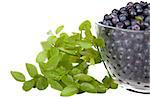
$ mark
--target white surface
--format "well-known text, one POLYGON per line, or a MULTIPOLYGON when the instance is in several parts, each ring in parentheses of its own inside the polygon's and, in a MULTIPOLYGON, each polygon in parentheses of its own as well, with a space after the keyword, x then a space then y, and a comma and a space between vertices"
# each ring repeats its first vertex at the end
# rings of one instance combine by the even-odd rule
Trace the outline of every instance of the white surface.
MULTIPOLYGON (((129 1, 140 1, 138 0, 0 0, 0 61, 0 94, 1 98, 24 99, 30 98, 43 99, 65 99, 59 96, 59 92, 50 88, 44 91, 39 91, 35 89, 31 90, 30 92, 26 92, 22 91, 21 86, 22 88, 22 83, 17 82, 12 78, 10 74, 10 70, 16 70, 21 71, 26 74, 27 74, 24 63, 28 62, 31 63, 35 63, 35 57, 37 53, 41 50, 40 41, 47 38, 46 32, 51 29, 54 30, 58 25, 63 24, 65 25, 65 31, 69 32, 78 30, 78 25, 84 20, 88 19, 92 21, 94 26, 95 20, 101 20, 103 15, 110 12, 113 8, 119 8, 124 5, 129 1)), ((88 99, 117 98, 131 98, 129 97, 136 98, 146 98, 150 95, 146 95, 129 92, 122 88, 115 90, 110 90, 105 94, 91 94, 85 93, 80 95, 76 95, 68 98, 69 99, 84 99, 82 98, 88 99)), ((92 66, 90 70, 90 74, 99 79, 105 75, 105 70, 103 65, 99 65, 95 66, 92 66)), ((150 1, 146 0, 144 1, 150 1)))

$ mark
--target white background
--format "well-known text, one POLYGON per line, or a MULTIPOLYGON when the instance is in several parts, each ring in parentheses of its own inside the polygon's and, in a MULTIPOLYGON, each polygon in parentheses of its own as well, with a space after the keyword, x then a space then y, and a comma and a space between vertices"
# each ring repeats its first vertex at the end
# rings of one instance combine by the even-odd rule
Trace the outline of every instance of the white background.
MULTIPOLYGON (((35 58, 38 52, 41 51, 40 41, 45 40, 47 37, 46 32, 49 30, 55 30, 56 27, 62 24, 66 25, 65 26, 65 31, 69 33, 72 31, 78 31, 78 25, 83 21, 87 19, 91 20, 93 24, 94 29, 94 22, 102 20, 103 14, 110 13, 112 9, 121 7, 126 5, 127 2, 132 1, 140 1, 138 0, 0 0, 0 95, 1 99, 3 98, 22 99, 29 99, 33 98, 40 99, 67 99, 59 96, 60 92, 49 88, 43 91, 39 91, 34 89, 29 92, 24 92, 21 87, 22 87, 22 83, 17 82, 11 77, 10 72, 12 70, 16 70, 21 71, 27 75, 27 78, 29 78, 25 69, 25 64, 26 62, 35 64, 35 58)), ((80 95, 76 95, 68 98, 69 99, 84 99, 82 98, 88 99, 117 98, 140 98, 138 99, 144 98, 148 98, 150 95, 146 95, 134 93, 127 91, 123 88, 119 87, 119 89, 115 90, 110 90, 105 94, 93 94, 85 93, 80 95)), ((93 75, 95 78, 100 79, 106 74, 104 67, 101 63, 100 65, 91 66, 90 71, 89 69, 89 74, 93 75)), ((144 0, 146 1, 150 1, 150 0, 144 0)))

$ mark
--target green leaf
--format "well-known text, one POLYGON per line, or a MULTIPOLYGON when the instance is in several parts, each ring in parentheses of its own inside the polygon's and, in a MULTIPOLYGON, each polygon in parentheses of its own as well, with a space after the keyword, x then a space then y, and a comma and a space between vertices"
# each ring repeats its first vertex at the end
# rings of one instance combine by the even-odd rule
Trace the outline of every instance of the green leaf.
POLYGON ((46 64, 45 69, 48 70, 52 70, 56 68, 62 56, 61 54, 57 55, 54 55, 50 58, 46 64))
POLYGON ((77 51, 75 50, 69 50, 62 47, 57 48, 62 52, 66 53, 70 55, 76 55, 77 51))
POLYGON ((47 78, 56 80, 60 80, 61 79, 61 75, 59 74, 60 73, 55 70, 50 70, 48 71, 44 71, 44 76, 47 78))
POLYGON ((53 33, 50 29, 47 33, 47 35, 53 35, 53 33))
POLYGON ((85 39, 90 42, 92 42, 93 38, 93 36, 90 29, 86 29, 85 32, 85 37, 86 35, 85 39))
POLYGON ((58 75, 62 75, 60 76, 67 74, 68 74, 69 70, 64 67, 65 66, 61 66, 55 69, 57 70, 54 70, 60 74, 58 75))
POLYGON ((85 20, 87 21, 82 22, 79 27, 79 29, 80 31, 88 29, 92 28, 91 27, 91 22, 89 20, 85 20))
POLYGON ((67 62, 68 63, 72 63, 70 64, 74 63, 78 63, 80 60, 80 56, 75 56, 67 54, 64 54, 63 57, 62 61, 66 63, 67 62))
POLYGON ((64 84, 68 86, 68 85, 72 85, 74 82, 73 77, 69 75, 66 75, 61 78, 61 79, 64 84))
POLYGON ((106 88, 110 88, 111 80, 113 80, 109 77, 107 76, 106 75, 102 81, 104 84, 106 88))
POLYGON ((59 80, 58 82, 60 83, 64 90, 65 87, 67 87, 63 82, 59 80))
POLYGON ((48 81, 52 88, 56 89, 57 90, 62 91, 63 90, 63 86, 57 81, 56 80, 48 79, 48 81))
POLYGON ((57 37, 55 36, 50 36, 50 38, 49 36, 47 40, 48 44, 55 44, 56 40, 57 42, 57 37))
POLYGON ((36 87, 37 89, 42 90, 46 89, 48 86, 48 82, 46 78, 44 77, 39 77, 36 82, 36 87))
POLYGON ((46 64, 44 63, 39 63, 40 70, 43 75, 44 75, 45 69, 44 69, 46 64))
POLYGON ((67 33, 61 33, 60 35, 60 39, 61 37, 65 39, 69 37, 67 33))
POLYGON ((71 96, 78 93, 79 91, 77 87, 73 86, 67 86, 67 88, 66 86, 62 92, 61 91, 61 96, 71 96))
POLYGON ((72 63, 72 61, 70 61, 70 56, 69 58, 68 54, 63 54, 63 56, 58 65, 61 66, 63 66, 67 71, 72 69, 73 68, 72 63))
POLYGON ((78 75, 74 75, 74 78, 78 80, 83 81, 89 82, 93 80, 94 79, 90 76, 86 74, 76 74, 78 75))
POLYGON ((100 38, 96 38, 95 37, 94 42, 95 45, 101 47, 99 48, 104 48, 105 46, 105 42, 103 38, 99 37, 100 38))
POLYGON ((51 45, 50 49, 50 53, 49 51, 50 57, 53 57, 55 55, 59 55, 59 49, 55 47, 52 47, 51 45))
POLYGON ((82 71, 81 70, 77 68, 73 68, 70 72, 71 75, 74 75, 82 73, 82 71))
POLYGON ((79 63, 80 64, 75 67, 79 69, 83 72, 81 73, 87 74, 88 72, 88 68, 89 64, 88 66, 86 61, 82 61, 79 63))
POLYGON ((47 51, 43 51, 39 53, 36 58, 36 62, 39 63, 44 63, 47 58, 47 51))
POLYGON ((52 46, 46 41, 45 41, 41 42, 41 43, 43 50, 50 50, 50 46, 52 46))
POLYGON ((25 77, 22 73, 15 71, 11 71, 11 74, 16 81, 23 82, 25 81, 25 77))
MULTIPOLYGON (((103 79, 103 84, 98 81, 97 81, 92 77, 88 75, 87 76, 89 64, 94 64, 102 62, 102 60, 99 54, 99 49, 98 51, 97 47, 100 48, 105 47, 105 43, 103 39, 101 37, 97 38, 95 37, 91 31, 91 25, 90 21, 86 20, 79 26, 80 33, 74 32, 71 36, 66 33, 62 31, 64 27, 63 25, 59 26, 56 30, 56 34, 57 36, 51 35, 53 36, 49 36, 47 40, 42 42, 41 43, 43 50, 43 51, 38 54, 36 58, 36 61, 39 65, 41 72, 44 76, 38 74, 37 70, 35 66, 31 64, 28 64, 31 66, 26 66, 30 76, 33 77, 33 80, 26 81, 23 86, 23 90, 28 91, 32 89, 30 88, 36 88, 40 90, 43 90, 47 88, 49 83, 50 84, 52 88, 62 91, 60 96, 70 96, 78 93, 79 94, 85 92, 96 93, 105 93, 107 89, 111 88, 112 89, 116 89, 118 86, 112 78, 107 76, 103 79), (57 34, 61 33, 62 34, 58 35, 57 34)), ((12 76, 18 81, 24 82, 25 78, 23 74, 19 72, 11 72, 12 76)), ((100 53, 101 55, 104 53, 100 53)))
POLYGON ((62 33, 59 38, 58 37, 55 43, 55 47, 64 47, 64 44, 67 39, 68 39, 68 35, 64 33, 62 33))
POLYGON ((107 87, 103 86, 105 85, 97 81, 94 80, 90 83, 93 85, 94 85, 97 90, 98 93, 105 93, 107 89, 105 88, 107 87))
POLYGON ((72 33, 74 34, 68 37, 68 41, 72 43, 78 43, 75 41, 80 41, 81 39, 81 34, 79 33, 72 33))
POLYGON ((79 44, 81 47, 87 49, 92 47, 92 43, 84 41, 80 41, 79 44))
POLYGON ((84 92, 95 93, 97 92, 97 90, 92 84, 85 82, 83 82, 80 86, 81 90, 86 91, 84 92))
POLYGON ((38 76, 38 73, 37 69, 34 65, 27 63, 26 64, 26 68, 30 76, 34 78, 37 74, 38 76))
POLYGON ((118 88, 118 84, 113 81, 111 83, 111 89, 117 89, 118 88))
POLYGON ((143 18, 140 16, 135 16, 135 19, 138 21, 143 21, 143 18))
POLYGON ((56 32, 56 34, 60 33, 64 28, 64 25, 62 25, 58 27, 55 32, 56 32))
POLYGON ((24 91, 28 91, 32 89, 35 85, 35 82, 33 78, 32 80, 26 81, 24 82, 23 87, 22 87, 24 91))
POLYGON ((98 52, 91 48, 84 50, 80 52, 81 55, 89 57, 89 58, 96 57, 96 56, 98 53, 98 52))
POLYGON ((90 64, 93 65, 95 64, 95 62, 94 58, 90 58, 90 64))
POLYGON ((104 84, 106 88, 117 89, 118 88, 118 84, 116 83, 115 82, 111 77, 105 76, 105 77, 102 81, 104 84))
POLYGON ((104 93, 108 90, 107 89, 103 84, 100 84, 97 89, 97 92, 100 93, 104 93))

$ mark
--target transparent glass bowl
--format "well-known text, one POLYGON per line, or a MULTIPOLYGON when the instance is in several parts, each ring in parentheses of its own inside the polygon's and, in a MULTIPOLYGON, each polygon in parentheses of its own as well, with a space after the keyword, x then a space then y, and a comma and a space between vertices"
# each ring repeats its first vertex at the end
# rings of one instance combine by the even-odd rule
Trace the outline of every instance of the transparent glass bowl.
POLYGON ((106 61, 104 61, 108 69, 116 81, 122 85, 127 89, 132 91, 144 93, 150 93, 150 32, 146 31, 136 31, 124 29, 121 29, 114 27, 103 25, 99 23, 96 23, 96 25, 97 37, 101 37, 104 39, 105 43, 105 48, 100 49, 102 53, 102 58, 106 61))

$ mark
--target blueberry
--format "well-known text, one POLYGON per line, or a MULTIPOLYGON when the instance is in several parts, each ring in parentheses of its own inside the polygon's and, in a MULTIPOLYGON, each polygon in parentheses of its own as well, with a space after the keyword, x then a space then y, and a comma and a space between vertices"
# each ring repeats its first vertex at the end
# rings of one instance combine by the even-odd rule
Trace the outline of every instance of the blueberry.
POLYGON ((103 20, 103 24, 108 26, 110 24, 105 20, 103 20))
POLYGON ((128 18, 123 14, 120 14, 119 17, 120 21, 124 21, 128 18))
POLYGON ((136 25, 138 23, 134 20, 131 20, 131 25, 136 25))
POLYGON ((132 7, 134 3, 133 2, 129 2, 127 5, 128 8, 131 8, 132 7))
POLYGON ((112 26, 112 24, 110 20, 103 20, 103 24, 108 26, 112 26))
POLYGON ((140 26, 136 24, 137 25, 133 25, 132 27, 132 30, 140 30, 140 26))
POLYGON ((145 32, 146 31, 150 33, 150 26, 147 28, 146 28, 145 32))
POLYGON ((110 18, 110 17, 107 13, 104 17, 104 20, 109 20, 110 18))
POLYGON ((150 3, 149 3, 142 1, 140 2, 135 2, 137 3, 129 2, 125 7, 121 7, 118 11, 117 9, 113 9, 111 14, 106 14, 104 17, 104 18, 103 22, 101 22, 102 24, 110 26, 114 26, 120 28, 135 30, 145 30, 149 28, 150 28, 150 3))
POLYGON ((146 29, 149 29, 150 31, 150 26, 146 29))
POLYGON ((140 1, 140 4, 142 7, 145 2, 144 1, 140 1))
POLYGON ((138 24, 140 24, 140 21, 133 19, 131 19, 131 24, 132 26, 138 24))
POLYGON ((127 11, 122 11, 119 13, 126 15, 124 16, 128 16, 129 15, 127 11))
POLYGON ((119 21, 116 25, 116 27, 121 28, 125 27, 124 26, 124 23, 120 22, 119 21))
POLYGON ((110 16, 112 18, 119 16, 115 13, 111 13, 110 16))
POLYGON ((149 24, 145 22, 141 22, 140 26, 142 30, 144 30, 149 27, 149 24))
POLYGON ((130 16, 133 17, 137 15, 137 13, 135 9, 131 9, 129 12, 130 16))
POLYGON ((140 23, 141 30, 144 30, 149 27, 149 24, 143 21, 143 22, 140 23))
POLYGON ((117 16, 113 18, 112 21, 112 22, 114 25, 119 22, 119 18, 117 16))
POLYGON ((110 20, 106 21, 110 24, 108 25, 111 26, 113 25, 111 21, 110 20))
POLYGON ((135 9, 142 9, 142 6, 139 4, 135 6, 135 9))
POLYGON ((121 11, 125 11, 128 10, 124 7, 121 7, 123 8, 120 8, 120 13, 121 11))
POLYGON ((146 8, 145 10, 144 8, 143 14, 146 16, 150 15, 150 9, 146 8))
POLYGON ((103 22, 101 21, 97 23, 103 24, 103 22))
POLYGON ((125 19, 124 24, 126 27, 130 26, 130 24, 131 24, 129 20, 126 20, 125 19))
POLYGON ((149 9, 150 7, 150 3, 146 6, 148 6, 149 9))
POLYGON ((141 6, 140 5, 140 3, 136 2, 135 2, 133 6, 134 6, 134 8, 141 6))
POLYGON ((142 7, 142 8, 146 8, 148 4, 149 3, 141 1, 140 4, 142 7))
POLYGON ((128 26, 127 29, 132 29, 132 26, 128 26))
POLYGON ((150 24, 150 16, 147 16, 144 21, 150 24))
POLYGON ((141 30, 145 30, 144 22, 141 22, 140 24, 141 30))
POLYGON ((119 12, 119 10, 115 9, 111 11, 113 12, 111 13, 115 13, 118 14, 119 12))
POLYGON ((143 11, 143 9, 141 8, 139 8, 136 10, 137 14, 141 14, 143 11))
POLYGON ((147 27, 148 29, 149 25, 147 22, 143 22, 143 23, 146 29, 147 27))

